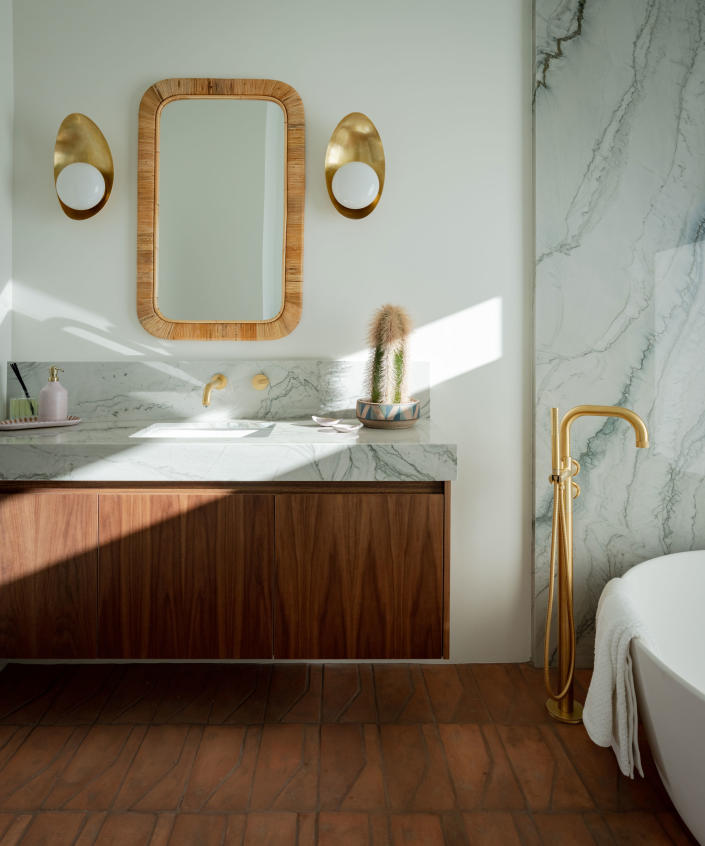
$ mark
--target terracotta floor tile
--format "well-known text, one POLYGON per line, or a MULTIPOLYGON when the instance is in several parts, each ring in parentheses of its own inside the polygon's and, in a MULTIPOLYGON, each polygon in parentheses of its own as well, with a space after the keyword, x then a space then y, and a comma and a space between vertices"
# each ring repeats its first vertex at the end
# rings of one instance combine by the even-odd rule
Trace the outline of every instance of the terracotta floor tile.
POLYGON ((66 676, 68 668, 60 665, 40 665, 8 664, 0 674, 0 723, 9 723, 15 725, 37 723, 49 707, 56 694, 62 679, 66 676))
POLYGON ((429 695, 432 710, 436 720, 440 722, 452 722, 469 723, 490 721, 489 713, 481 697, 479 688, 469 665, 447 664, 449 665, 425 665, 421 668, 429 695))
POLYGON ((0 771, 23 743, 33 728, 31 725, 12 726, 10 725, 0 725, 0 771))
POLYGON ((541 672, 527 665, 297 665, 160 664, 125 666, 10 665, 0 676, 0 707, 19 721, 0 723, 0 846, 146 844, 316 846, 420 844, 521 846, 654 843, 695 844, 666 797, 644 739, 641 746, 647 778, 632 781, 620 775, 612 752, 593 746, 583 728, 552 723, 545 713, 541 672))
POLYGON ((591 741, 584 727, 557 723, 551 728, 561 742, 580 777, 590 793, 598 808, 605 810, 619 810, 619 769, 614 755, 611 749, 598 746, 591 741))
POLYGON ((378 726, 374 725, 365 726, 341 724, 322 725, 321 732, 321 764, 319 801, 322 810, 353 810, 376 811, 385 809, 385 797, 378 726))
POLYGON ((206 726, 204 730, 181 806, 181 810, 190 812, 203 810, 211 797, 227 777, 239 766, 243 759, 246 730, 245 726, 206 726))
POLYGON ((144 727, 97 725, 90 728, 70 761, 58 777, 43 803, 44 809, 60 809, 81 793, 81 804, 73 808, 98 811, 109 809, 129 766, 131 760, 144 733, 144 727), (127 756, 123 754, 134 732, 133 742, 128 745, 133 754, 127 756))
POLYGON ((213 703, 204 695, 204 691, 208 691, 212 665, 190 663, 182 665, 171 665, 172 668, 165 679, 166 684, 153 712, 152 721, 156 723, 201 724, 209 722, 213 703))
POLYGON ((315 813, 298 814, 297 823, 298 833, 297 846, 316 846, 317 816, 315 813))
POLYGON ((87 728, 83 727, 76 728, 65 726, 38 726, 33 729, 0 771, 0 808, 19 810, 38 810, 51 789, 56 779, 70 760, 86 734, 87 728))
POLYGON ((340 722, 369 723, 376 722, 378 718, 371 665, 333 665, 324 665, 323 674, 323 699, 322 718, 324 722, 340 722))
POLYGON ((604 815, 606 821, 613 835, 618 846, 636 846, 636 844, 649 844, 649 846, 666 846, 672 842, 664 830, 655 814, 640 812, 627 812, 625 813, 608 813, 604 815))
POLYGON ((449 811, 439 815, 443 832, 444 842, 447 846, 468 846, 468 837, 463 815, 460 811, 449 811))
POLYGON ((370 846, 370 837, 368 815, 363 813, 342 813, 322 812, 319 816, 319 823, 318 846, 370 846))
POLYGON ((149 845, 156 823, 156 815, 148 814, 122 813, 109 815, 106 817, 95 841, 95 846, 145 846, 149 845))
POLYGON ((434 725, 381 725, 381 735, 385 783, 390 806, 394 810, 449 810, 455 808, 455 796, 449 776, 443 748, 434 725))
POLYGON ((315 810, 317 803, 319 748, 319 738, 318 727, 305 725, 264 724, 251 797, 251 810, 275 809, 298 811, 315 810))
MULTIPOLYGON (((243 745, 239 755, 230 768, 209 790, 209 774, 200 767, 197 772, 195 766, 192 772, 193 792, 190 783, 184 800, 188 799, 189 806, 193 806, 203 799, 205 803, 204 810, 233 812, 248 810, 257 759, 261 741, 262 728, 251 726, 245 728, 243 745)), ((207 757, 202 760, 203 766, 208 767, 208 760, 212 760, 211 742, 216 735, 209 734, 204 753, 207 757)), ((221 775, 222 769, 217 769, 217 775, 221 775)), ((222 762, 218 766, 224 766, 222 762)))
POLYGON ((129 768, 114 804, 116 810, 130 809, 149 811, 177 809, 181 801, 200 741, 202 728, 195 726, 166 726, 149 726, 140 747, 129 768))
POLYGON ((48 812, 35 815, 21 841, 22 846, 66 846, 74 841, 84 820, 84 815, 80 813, 63 813, 48 812))
POLYGON ((167 846, 176 818, 175 814, 166 813, 157 815, 157 819, 150 846, 167 846))
POLYGON ((243 846, 295 846, 297 837, 297 815, 293 813, 253 813, 248 814, 243 846))
POLYGON ((444 846, 444 838, 440 820, 437 815, 427 814, 407 814, 403 815, 392 815, 391 822, 392 842, 393 846, 444 846))
POLYGON ((276 665, 273 667, 265 718, 266 722, 319 722, 321 717, 322 669, 320 665, 276 665))
POLYGON ((107 810, 111 808, 128 770, 138 751, 147 731, 147 726, 125 726, 129 730, 129 734, 117 757, 102 770, 100 766, 100 759, 97 759, 95 770, 90 774, 91 761, 83 762, 83 743, 55 786, 56 794, 52 790, 47 799, 47 804, 57 804, 60 793, 65 809, 107 810), (78 767, 84 768, 83 784, 74 784, 81 779, 81 773, 74 770, 78 767), (79 789, 69 797, 71 786, 75 786, 79 789))
POLYGON ((598 846, 613 846, 614 839, 608 826, 602 815, 598 812, 587 812, 582 815, 585 823, 592 836, 594 843, 598 846))
POLYGON ((523 846, 542 846, 540 837, 532 816, 527 813, 514 813, 513 816, 515 826, 520 835, 523 846))
POLYGON ((240 665, 233 676, 228 664, 214 672, 213 678, 216 684, 213 702, 211 722, 250 725, 262 723, 264 719, 272 670, 271 665, 240 665))
POLYGON ((227 820, 225 816, 218 815, 178 814, 176 819, 168 842, 169 846, 221 846, 225 835, 227 820))
POLYGON ((106 664, 74 665, 66 675, 56 686, 56 694, 41 719, 41 724, 65 724, 69 725, 90 724, 97 720, 102 709, 124 671, 123 666, 106 664))
POLYGON ((652 812, 672 810, 673 806, 661 782, 644 733, 640 729, 639 742, 643 769, 645 778, 636 775, 634 779, 630 779, 619 773, 618 778, 619 806, 620 810, 642 810, 652 812))
POLYGON ((697 842, 676 812, 662 812, 657 815, 658 819, 662 826, 669 836, 677 846, 697 846, 697 842))
POLYGON ((369 819, 370 823, 371 839, 372 846, 391 846, 391 823, 390 819, 387 815, 379 814, 370 814, 369 819))
POLYGON ((514 684, 516 693, 515 707, 511 715, 511 719, 516 722, 530 724, 538 723, 553 724, 553 720, 547 710, 546 705, 547 693, 544 686, 543 669, 535 668, 528 664, 509 664, 507 668, 510 681, 514 684))
POLYGON ((244 837, 247 821, 247 814, 232 814, 227 816, 225 836, 223 842, 223 846, 241 846, 244 837))
POLYGON ((100 830, 106 819, 107 815, 105 812, 96 812, 86 814, 83 825, 78 836, 71 846, 94 846, 95 842, 100 830))
POLYGON ((570 762, 548 726, 521 726, 498 726, 501 738, 530 808, 535 811, 560 810, 588 810, 593 808, 594 804, 570 762))
POLYGON ((417 665, 374 665, 373 672, 378 714, 380 722, 392 722, 415 723, 433 722, 434 718, 426 690, 421 670, 417 665))
POLYGON ((99 714, 98 721, 108 723, 148 723, 152 721, 169 681, 169 675, 163 668, 171 665, 134 664, 127 665, 123 674, 118 680, 113 690, 99 714))
POLYGON ((438 729, 444 748, 456 794, 458 807, 464 809, 481 808, 492 765, 490 755, 480 726, 473 724, 441 724, 438 729))
POLYGON ((482 734, 487 748, 491 765, 488 778, 485 785, 480 807, 485 810, 522 810, 526 808, 526 802, 524 796, 511 766, 496 726, 488 724, 481 727, 482 734))
POLYGON ((505 664, 472 664, 471 670, 483 700, 489 712, 491 719, 498 722, 507 722, 517 707, 517 695, 505 664))
POLYGON ((511 812, 496 812, 477 811, 464 814, 464 818, 468 839, 470 846, 522 846, 511 812))
POLYGON ((582 816, 574 813, 556 814, 534 814, 534 821, 539 831, 544 846, 564 846, 569 843, 573 846, 594 846, 595 842, 582 816))
POLYGON ((0 846, 16 846, 20 841, 32 820, 32 814, 19 814, 17 815, 7 815, 9 818, 9 824, 4 828, 0 837, 0 846))

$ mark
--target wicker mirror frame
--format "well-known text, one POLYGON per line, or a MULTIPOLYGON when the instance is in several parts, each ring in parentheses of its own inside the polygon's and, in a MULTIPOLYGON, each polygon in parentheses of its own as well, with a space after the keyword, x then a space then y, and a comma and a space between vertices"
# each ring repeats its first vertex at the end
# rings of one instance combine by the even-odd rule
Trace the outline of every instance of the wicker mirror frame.
POLYGON ((303 104, 296 90, 281 81, 259 79, 172 78, 155 83, 143 95, 139 109, 137 229, 137 314, 142 325, 151 335, 170 340, 274 340, 289 334, 299 322, 302 308, 302 274, 305 171, 305 133, 303 104), (283 291, 281 311, 272 319, 256 321, 216 320, 208 321, 177 321, 166 318, 158 309, 157 242, 159 199, 158 175, 160 114, 165 105, 174 100, 195 98, 270 100, 281 106, 284 114, 285 148, 285 208, 282 281, 283 291))

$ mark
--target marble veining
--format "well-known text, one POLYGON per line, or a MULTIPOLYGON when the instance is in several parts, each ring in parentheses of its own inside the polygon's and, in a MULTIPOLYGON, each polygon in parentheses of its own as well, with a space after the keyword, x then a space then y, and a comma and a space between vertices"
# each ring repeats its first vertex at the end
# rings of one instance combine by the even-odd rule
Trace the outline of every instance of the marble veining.
POLYGON ((705 546, 705 369, 702 364, 705 339, 705 39, 705 4, 696 0, 623 0, 607 3, 596 0, 536 0, 535 154, 536 158, 535 421, 536 436, 534 656, 541 661, 551 515, 549 408, 556 404, 563 412, 579 403, 626 405, 642 415, 650 428, 651 449, 635 450, 632 428, 620 421, 593 418, 577 421, 572 430, 573 455, 581 462, 581 497, 575 502, 575 593, 579 664, 591 664, 597 599, 606 581, 651 556, 705 546))
MULTIPOLYGON (((364 391, 366 364, 360 361, 277 360, 176 362, 154 360, 135 362, 17 362, 31 395, 36 396, 46 380, 49 366, 54 363, 65 370, 60 379, 69 391, 69 412, 87 420, 113 418, 123 420, 186 418, 215 420, 220 417, 268 420, 301 419, 317 413, 326 416, 354 416, 355 403, 364 391), (223 391, 214 391, 210 408, 204 409, 201 403, 203 386, 215 372, 225 373, 229 384, 223 391), (269 378, 270 386, 262 391, 252 389, 251 378, 261 372, 269 378)), ((410 385, 415 397, 422 401, 421 417, 430 417, 429 366, 424 362, 414 362, 410 371, 410 385)), ((8 397, 22 397, 23 393, 13 373, 8 366, 8 397)))
POLYGON ((319 429, 315 424, 304 421, 277 421, 262 437, 260 433, 230 441, 138 438, 140 430, 152 424, 153 418, 141 421, 91 420, 66 429, 22 430, 0 433, 0 479, 7 481, 218 481, 222 482, 275 481, 431 481, 454 480, 458 474, 456 445, 448 442, 436 425, 427 420, 420 421, 411 429, 389 431, 364 429, 357 436, 319 429))

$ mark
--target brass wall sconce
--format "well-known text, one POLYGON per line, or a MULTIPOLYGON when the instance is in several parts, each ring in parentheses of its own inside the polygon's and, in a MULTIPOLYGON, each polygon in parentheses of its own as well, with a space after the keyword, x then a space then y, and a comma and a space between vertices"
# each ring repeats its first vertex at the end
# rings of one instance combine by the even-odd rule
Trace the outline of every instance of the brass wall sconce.
POLYGON ((344 117, 335 128, 328 143, 325 161, 325 175, 328 192, 332 203, 339 213, 349 218, 360 219, 370 214, 378 203, 382 193, 385 175, 385 161, 383 145, 377 129, 367 116, 358 112, 353 112, 344 117))
POLYGON ((54 173, 55 187, 59 204, 66 215, 75 220, 83 220, 91 217, 101 210, 110 196, 114 177, 113 161, 109 145, 97 125, 85 115, 73 112, 63 120, 58 131, 54 151, 54 173))

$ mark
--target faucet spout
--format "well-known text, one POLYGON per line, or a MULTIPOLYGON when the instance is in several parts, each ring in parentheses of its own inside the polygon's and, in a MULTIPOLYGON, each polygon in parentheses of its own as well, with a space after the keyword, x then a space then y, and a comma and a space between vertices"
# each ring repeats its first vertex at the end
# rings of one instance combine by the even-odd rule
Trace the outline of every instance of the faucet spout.
POLYGON ((646 449, 649 445, 649 439, 647 427, 641 417, 632 410, 617 406, 579 405, 569 411, 564 415, 560 424, 560 430, 559 441, 561 449, 561 458, 566 458, 570 456, 570 426, 578 418, 584 416, 599 416, 620 418, 630 423, 635 431, 636 447, 646 449))
POLYGON ((204 407, 208 407, 210 404, 211 394, 213 389, 221 390, 227 386, 227 379, 221 372, 213 375, 210 381, 205 385, 203 393, 202 403, 204 407))

